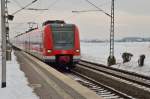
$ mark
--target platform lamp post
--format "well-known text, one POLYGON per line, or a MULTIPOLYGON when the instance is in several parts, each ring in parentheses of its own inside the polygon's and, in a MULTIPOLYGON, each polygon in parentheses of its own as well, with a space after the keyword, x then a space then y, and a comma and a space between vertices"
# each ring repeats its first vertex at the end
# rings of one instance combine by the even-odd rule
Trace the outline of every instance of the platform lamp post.
POLYGON ((72 13, 77 13, 88 12, 99 11, 103 13, 111 18, 110 31, 110 43, 109 56, 107 60, 108 67, 109 66, 116 64, 116 60, 114 54, 114 0, 111 1, 111 14, 107 13, 103 10, 88 0, 84 0, 86 1, 93 6, 99 10, 91 10, 77 11, 72 11, 72 13))
POLYGON ((1 42, 2 46, 1 44, 2 52, 2 75, 1 84, 1 88, 5 88, 6 86, 6 61, 9 55, 9 59, 11 56, 10 52, 9 54, 10 50, 9 52, 10 48, 9 50, 10 47, 9 44, 10 46, 9 41, 9 25, 8 20, 13 20, 14 16, 14 14, 15 14, 29 6, 37 1, 38 0, 35 0, 30 3, 24 7, 18 10, 11 15, 8 14, 8 10, 7 6, 8 0, 1 0, 1 34, 2 44, 1 42))

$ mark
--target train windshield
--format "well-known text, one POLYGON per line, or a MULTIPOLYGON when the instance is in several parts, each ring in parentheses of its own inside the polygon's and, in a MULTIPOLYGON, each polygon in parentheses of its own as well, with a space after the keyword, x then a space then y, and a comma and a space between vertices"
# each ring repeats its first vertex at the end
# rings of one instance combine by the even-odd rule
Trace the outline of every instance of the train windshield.
POLYGON ((56 25, 52 25, 52 29, 53 39, 54 45, 54 49, 65 49, 66 50, 75 48, 74 47, 74 26, 72 25, 66 24, 60 25, 62 24, 54 24, 56 25))

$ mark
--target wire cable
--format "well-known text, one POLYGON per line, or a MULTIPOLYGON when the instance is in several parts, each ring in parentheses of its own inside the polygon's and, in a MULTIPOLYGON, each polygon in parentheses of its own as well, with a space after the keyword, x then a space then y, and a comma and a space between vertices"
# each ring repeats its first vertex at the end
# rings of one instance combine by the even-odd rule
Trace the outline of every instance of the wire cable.
POLYGON ((38 0, 35 0, 33 1, 20 9, 14 12, 12 15, 14 15, 22 10, 36 2, 38 0))
POLYGON ((107 15, 107 16, 111 17, 111 15, 107 13, 103 10, 88 0, 84 0, 96 8, 100 11, 107 15))

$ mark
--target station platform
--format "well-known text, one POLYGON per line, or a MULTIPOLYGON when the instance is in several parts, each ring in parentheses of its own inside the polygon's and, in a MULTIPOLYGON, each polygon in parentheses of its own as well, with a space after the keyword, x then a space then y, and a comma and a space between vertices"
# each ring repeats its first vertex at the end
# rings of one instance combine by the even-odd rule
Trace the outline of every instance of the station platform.
POLYGON ((20 51, 15 52, 15 54, 17 57, 17 61, 19 62, 21 70, 23 71, 28 79, 29 83, 29 87, 30 85, 34 90, 34 91, 40 98, 41 99, 103 99, 102 97, 98 95, 94 92, 83 86, 74 80, 65 75, 61 73, 44 63, 35 58, 30 55, 20 51))

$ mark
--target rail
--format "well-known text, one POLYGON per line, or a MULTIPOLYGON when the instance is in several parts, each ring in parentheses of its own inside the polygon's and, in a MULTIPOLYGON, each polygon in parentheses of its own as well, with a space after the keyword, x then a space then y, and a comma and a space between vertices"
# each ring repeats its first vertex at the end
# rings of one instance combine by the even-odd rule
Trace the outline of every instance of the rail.
POLYGON ((106 66, 101 64, 90 62, 85 60, 81 60, 76 66, 77 67, 73 70, 75 71, 82 74, 83 75, 85 75, 91 79, 95 80, 96 82, 101 83, 107 86, 111 87, 116 90, 117 90, 122 93, 124 93, 130 96, 138 98, 150 98, 150 77, 127 71, 118 69, 116 68, 106 66))
POLYGON ((99 64, 90 62, 83 60, 82 59, 80 63, 79 61, 79 65, 82 65, 93 69, 96 70, 107 73, 108 74, 110 74, 114 76, 119 77, 126 80, 139 84, 146 87, 150 87, 150 77, 142 75, 136 73, 123 70, 122 70, 115 68, 107 66, 106 66, 99 64), (93 65, 95 66, 90 66, 93 65))

